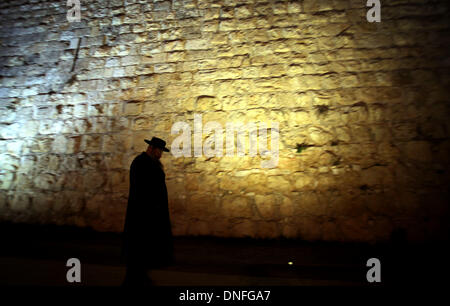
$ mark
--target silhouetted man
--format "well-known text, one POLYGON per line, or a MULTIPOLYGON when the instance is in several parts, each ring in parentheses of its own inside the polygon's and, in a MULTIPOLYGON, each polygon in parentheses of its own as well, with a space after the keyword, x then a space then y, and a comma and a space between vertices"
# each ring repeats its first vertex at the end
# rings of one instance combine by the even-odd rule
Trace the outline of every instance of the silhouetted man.
POLYGON ((150 141, 144 140, 149 145, 146 151, 137 156, 133 161, 130 168, 130 186, 127 210, 124 229, 123 254, 127 268, 124 285, 147 285, 152 283, 147 275, 149 269, 166 266, 173 262, 173 253, 172 234, 168 206, 168 199, 163 166, 159 160, 163 151, 168 152, 165 141, 154 136, 150 141))

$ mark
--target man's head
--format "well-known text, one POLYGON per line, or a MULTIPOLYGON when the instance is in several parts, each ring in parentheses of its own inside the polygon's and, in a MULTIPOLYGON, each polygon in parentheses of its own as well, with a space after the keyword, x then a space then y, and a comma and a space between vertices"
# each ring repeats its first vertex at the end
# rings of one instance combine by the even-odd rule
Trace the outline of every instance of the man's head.
POLYGON ((161 158, 162 154, 163 151, 170 152, 170 150, 165 147, 166 143, 165 141, 159 138, 155 137, 154 137, 150 140, 145 139, 145 142, 149 145, 146 152, 149 156, 154 157, 154 158, 159 160, 161 158))
POLYGON ((155 147, 151 145, 148 145, 148 147, 146 151, 147 154, 152 157, 158 160, 161 158, 163 150, 161 148, 155 147))

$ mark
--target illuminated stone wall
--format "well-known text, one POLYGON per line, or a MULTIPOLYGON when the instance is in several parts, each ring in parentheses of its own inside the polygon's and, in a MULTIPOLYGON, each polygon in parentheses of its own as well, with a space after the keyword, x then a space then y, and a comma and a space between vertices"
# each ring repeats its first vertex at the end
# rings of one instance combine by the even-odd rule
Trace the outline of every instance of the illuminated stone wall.
POLYGON ((234 237, 295 237, 307 240, 345 241, 385 241, 394 229, 405 229, 410 240, 419 241, 443 238, 448 229, 449 151, 449 1, 402 0, 382 1, 380 24, 366 21, 366 0, 282 1, 260 0, 175 0, 171 1, 117 0, 81 1, 81 22, 68 23, 65 1, 18 0, 0 2, 0 218, 4 221, 90 226, 99 231, 122 231, 127 202, 129 166, 133 158, 147 147, 143 139, 158 135, 170 144, 179 134, 171 136, 171 128, 176 121, 185 121, 193 128, 194 114, 202 115, 203 123, 216 121, 223 125, 231 121, 279 123, 279 161, 275 168, 261 168, 261 161, 267 157, 175 157, 169 154, 163 156, 169 193, 173 230, 176 235, 208 235, 234 237))

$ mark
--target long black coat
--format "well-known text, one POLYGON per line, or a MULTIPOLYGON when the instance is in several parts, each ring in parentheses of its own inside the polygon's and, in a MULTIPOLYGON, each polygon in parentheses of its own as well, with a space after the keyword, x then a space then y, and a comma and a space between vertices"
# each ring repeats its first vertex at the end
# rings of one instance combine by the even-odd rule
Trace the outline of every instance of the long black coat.
POLYGON ((130 169, 130 187, 127 210, 124 229, 122 259, 128 264, 134 264, 148 268, 165 266, 173 262, 173 248, 172 235, 168 205, 168 198, 164 172, 158 161, 153 159, 144 152, 143 152, 133 160, 130 169))

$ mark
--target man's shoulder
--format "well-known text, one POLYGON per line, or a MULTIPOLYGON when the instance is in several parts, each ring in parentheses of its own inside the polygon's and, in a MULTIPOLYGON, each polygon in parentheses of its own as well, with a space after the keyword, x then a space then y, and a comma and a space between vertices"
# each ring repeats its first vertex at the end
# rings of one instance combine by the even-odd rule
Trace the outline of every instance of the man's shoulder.
POLYGON ((140 165, 144 164, 148 166, 156 166, 156 165, 155 161, 146 154, 146 152, 142 152, 142 153, 136 156, 133 161, 131 165, 132 166, 140 165))
POLYGON ((131 165, 138 163, 142 163, 146 161, 145 152, 142 152, 142 153, 136 156, 133 160, 131 165))

